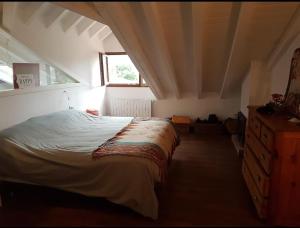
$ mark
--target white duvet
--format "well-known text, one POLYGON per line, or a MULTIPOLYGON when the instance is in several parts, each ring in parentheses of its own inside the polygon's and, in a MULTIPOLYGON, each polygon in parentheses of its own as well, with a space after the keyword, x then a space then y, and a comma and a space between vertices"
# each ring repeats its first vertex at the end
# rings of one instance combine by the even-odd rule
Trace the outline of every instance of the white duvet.
POLYGON ((103 197, 115 203, 124 205, 145 216, 156 219, 158 214, 158 203, 154 189, 154 184, 160 180, 158 167, 154 163, 147 159, 135 157, 115 156, 107 156, 93 161, 91 154, 93 150, 112 137, 131 122, 132 117, 98 117, 74 110, 67 110, 39 117, 35 117, 13 127, 7 129, 0 132, 0 180, 10 181, 48 186, 89 196, 103 197))

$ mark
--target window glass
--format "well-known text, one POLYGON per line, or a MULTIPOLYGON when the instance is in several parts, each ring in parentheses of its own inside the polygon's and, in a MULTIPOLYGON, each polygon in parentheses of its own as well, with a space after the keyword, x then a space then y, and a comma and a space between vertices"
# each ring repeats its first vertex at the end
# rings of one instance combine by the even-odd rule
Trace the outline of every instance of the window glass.
POLYGON ((108 55, 107 62, 108 60, 108 65, 109 83, 116 84, 139 84, 139 73, 138 71, 128 56, 129 55, 108 55))
POLYGON ((0 65, 0 90, 14 89, 13 88, 13 79, 12 74, 13 76, 12 69, 12 68, 5 65, 0 65))
POLYGON ((56 84, 76 83, 79 82, 72 77, 56 67, 46 62, 33 53, 32 51, 13 38, 9 38, 5 35, 4 31, 0 30, 0 91, 5 90, 14 89, 13 82, 13 71, 12 67, 13 63, 39 63, 39 72, 40 86, 46 86, 56 84))

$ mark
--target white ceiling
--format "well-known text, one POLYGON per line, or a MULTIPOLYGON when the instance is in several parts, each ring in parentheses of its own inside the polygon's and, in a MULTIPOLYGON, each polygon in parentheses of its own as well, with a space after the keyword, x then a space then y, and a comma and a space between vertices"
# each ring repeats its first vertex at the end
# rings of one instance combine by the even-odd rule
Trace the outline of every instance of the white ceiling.
POLYGON ((59 6, 59 3, 55 4, 48 2, 2 2, 0 5, 0 11, 2 15, 2 23, 5 28, 9 30, 12 25, 8 24, 13 22, 13 17, 18 17, 26 24, 32 23, 31 22, 35 16, 43 23, 45 27, 50 29, 55 23, 60 25, 63 31, 66 32, 70 31, 72 29, 76 29, 78 37, 84 33, 88 33, 90 38, 94 38, 97 34, 100 41, 104 39, 111 34, 110 28, 106 25, 98 21, 97 22, 98 18, 91 18, 81 15, 81 14, 63 7, 59 6))
MULTIPOLYGON (((91 2, 85 7, 91 10, 81 10, 86 15, 98 15, 98 20, 109 25, 115 35, 140 70, 146 74, 145 79, 151 86, 156 96, 161 97, 173 95, 179 98, 188 93, 200 98, 206 92, 216 92, 222 97, 228 97, 239 93, 242 81, 250 65, 251 60, 267 61, 278 45, 294 14, 298 13, 297 8, 300 6, 298 2, 186 2, 137 2, 133 3, 119 2, 108 3, 96 2, 91 2)), ((65 4, 70 9, 75 9, 74 3, 65 4)))
MULTIPOLYGON (((91 38, 98 34, 100 40, 108 36, 112 31, 131 58, 150 86, 155 95, 159 98, 170 96, 182 97, 188 94, 201 98, 204 93, 211 92, 217 93, 223 98, 239 94, 242 81, 249 67, 252 60, 267 61, 272 58, 274 53, 280 53, 277 48, 282 47, 284 37, 296 16, 299 15, 299 2, 132 2, 78 2, 28 3, 13 3, 24 10, 19 15, 25 21, 29 21, 37 10, 43 10, 41 19, 48 28, 54 23, 60 23, 65 32, 74 27, 79 35, 85 32, 89 34, 91 38)), ((7 6, 3 2, 3 13, 7 6)))

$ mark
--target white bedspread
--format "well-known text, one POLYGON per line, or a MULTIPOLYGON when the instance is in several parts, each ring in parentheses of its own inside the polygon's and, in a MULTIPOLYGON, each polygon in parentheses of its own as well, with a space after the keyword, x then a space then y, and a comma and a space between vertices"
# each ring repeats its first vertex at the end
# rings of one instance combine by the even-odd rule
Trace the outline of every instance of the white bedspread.
POLYGON ((137 157, 109 156, 96 160, 92 160, 91 154, 97 147, 110 138, 130 123, 132 117, 97 117, 81 112, 74 110, 69 110, 38 117, 35 117, 15 126, 0 132, 0 180, 4 180, 25 183, 47 186, 78 193, 90 196, 103 197, 115 203, 125 205, 143 215, 155 219, 157 218, 158 210, 158 204, 154 188, 155 182, 159 182, 159 171, 157 166, 149 160, 137 157))

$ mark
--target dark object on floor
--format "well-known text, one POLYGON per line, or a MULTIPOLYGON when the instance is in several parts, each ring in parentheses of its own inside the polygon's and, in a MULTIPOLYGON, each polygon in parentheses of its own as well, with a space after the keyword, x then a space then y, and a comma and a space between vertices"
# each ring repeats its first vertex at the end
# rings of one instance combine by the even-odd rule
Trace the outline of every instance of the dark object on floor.
POLYGON ((272 104, 270 103, 265 104, 267 105, 261 106, 256 109, 257 111, 258 112, 262 114, 266 114, 270 115, 274 113, 275 111, 272 104))
POLYGON ((221 122, 214 123, 206 122, 202 121, 204 122, 197 123, 196 121, 193 125, 194 133, 197 134, 214 134, 212 135, 221 134, 225 134, 226 132, 226 130, 221 122))
POLYGON ((227 131, 230 135, 237 134, 239 133, 239 123, 238 119, 228 118, 224 121, 224 125, 227 131))
POLYGON ((217 123, 219 121, 216 115, 214 114, 209 114, 208 118, 208 122, 211 123, 217 123))

